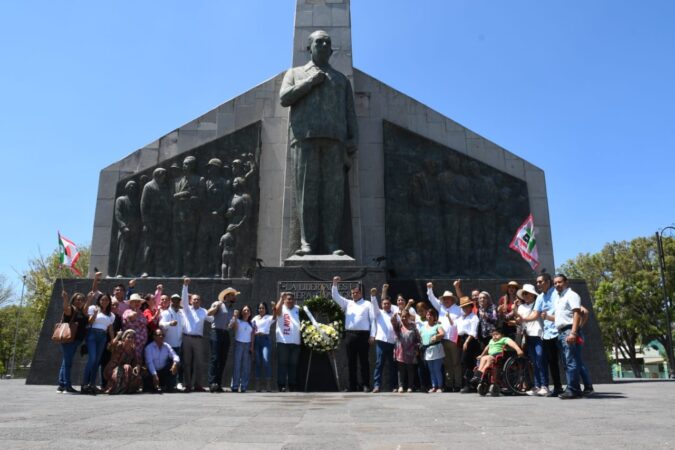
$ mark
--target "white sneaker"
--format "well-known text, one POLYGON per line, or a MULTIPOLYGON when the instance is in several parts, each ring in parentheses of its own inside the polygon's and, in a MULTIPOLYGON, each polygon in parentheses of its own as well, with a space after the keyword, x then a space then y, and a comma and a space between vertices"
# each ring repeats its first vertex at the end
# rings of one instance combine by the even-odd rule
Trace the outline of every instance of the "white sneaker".
POLYGON ((533 396, 537 394, 538 390, 536 391, 533 389, 529 389, 531 390, 526 391, 526 395, 531 396, 533 396))
POLYGON ((544 397, 546 397, 550 392, 548 388, 549 387, 543 386, 536 392, 536 395, 544 397))
POLYGON ((176 389, 181 391, 184 390, 184 387, 182 383, 177 383, 176 388, 176 389))
POLYGON ((404 389, 403 387, 399 387, 397 391, 396 392, 400 393, 404 393, 404 389))

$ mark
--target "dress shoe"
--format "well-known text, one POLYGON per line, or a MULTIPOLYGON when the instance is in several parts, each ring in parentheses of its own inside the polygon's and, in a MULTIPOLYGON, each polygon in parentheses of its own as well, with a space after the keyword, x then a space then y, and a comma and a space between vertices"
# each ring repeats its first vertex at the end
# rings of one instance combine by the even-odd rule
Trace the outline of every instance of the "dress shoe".
POLYGON ((582 396, 587 397, 592 396, 594 393, 595 392, 592 386, 586 386, 582 392, 582 396))
POLYGON ((566 390, 566 391, 559 395, 558 398, 563 399, 561 400, 572 399, 576 399, 581 398, 581 394, 577 394, 570 390, 566 390))

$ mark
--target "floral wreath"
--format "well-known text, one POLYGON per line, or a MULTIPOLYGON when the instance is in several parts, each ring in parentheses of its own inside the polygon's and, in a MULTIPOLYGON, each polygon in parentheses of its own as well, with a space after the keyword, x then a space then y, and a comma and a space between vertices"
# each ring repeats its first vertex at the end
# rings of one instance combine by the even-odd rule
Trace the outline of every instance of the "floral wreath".
POLYGON ((329 352, 337 349, 340 343, 342 333, 344 329, 344 313, 340 307, 333 301, 321 296, 316 296, 303 302, 303 307, 307 307, 312 314, 328 318, 329 324, 323 324, 319 323, 315 326, 302 308, 301 311, 301 333, 303 342, 310 350, 321 353, 329 352))

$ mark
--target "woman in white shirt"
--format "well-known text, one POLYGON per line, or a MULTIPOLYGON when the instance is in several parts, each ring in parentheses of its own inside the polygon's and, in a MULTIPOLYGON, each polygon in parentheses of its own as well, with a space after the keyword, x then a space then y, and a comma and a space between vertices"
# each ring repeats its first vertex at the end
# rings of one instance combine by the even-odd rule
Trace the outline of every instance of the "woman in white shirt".
POLYGON ((253 352, 253 327, 251 324, 251 308, 247 304, 240 310, 235 310, 229 327, 235 331, 233 376, 231 386, 232 392, 246 392, 248 386, 251 363, 251 356, 253 352))
POLYGON ((537 293, 533 285, 529 284, 525 284, 522 289, 517 290, 517 299, 514 305, 514 316, 518 323, 524 324, 524 331, 526 335, 526 343, 529 357, 534 367, 534 387, 526 393, 529 395, 548 396, 548 371, 542 337, 543 335, 543 325, 542 320, 538 312, 534 310, 534 306, 537 295, 537 293))
POLYGON ((98 369, 105 346, 107 342, 107 334, 112 341, 113 335, 112 325, 115 320, 115 314, 111 312, 111 297, 107 294, 99 294, 95 305, 88 306, 87 315, 89 327, 86 338, 88 357, 84 372, 82 384, 82 393, 95 395, 97 393, 96 388, 96 379, 99 371, 98 369))
MULTIPOLYGON (((261 392, 261 379, 265 378, 266 391, 270 393, 271 387, 271 352, 270 333, 271 325, 275 322, 275 318, 268 313, 268 308, 266 302, 261 302, 258 306, 258 314, 252 320, 254 335, 254 359, 255 365, 256 387, 257 392, 261 392)), ((272 308, 274 308, 274 302, 272 302, 272 308)))

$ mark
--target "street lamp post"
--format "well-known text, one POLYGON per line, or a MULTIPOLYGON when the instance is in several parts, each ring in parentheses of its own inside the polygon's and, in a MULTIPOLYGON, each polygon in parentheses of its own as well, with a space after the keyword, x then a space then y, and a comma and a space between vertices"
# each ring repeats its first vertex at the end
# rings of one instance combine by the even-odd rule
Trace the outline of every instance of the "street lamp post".
POLYGON ((662 236, 663 232, 668 229, 675 230, 674 226, 668 226, 656 232, 656 236, 660 273, 664 299, 664 307, 666 318, 666 334, 667 347, 666 349, 668 358, 669 374, 671 379, 675 378, 673 352, 672 333, 670 311, 670 306, 671 302, 669 296, 666 284, 665 271, 665 258, 663 249, 662 236))
POLYGON ((16 320, 16 325, 15 329, 12 356, 10 366, 10 376, 13 380, 15 374, 16 358, 16 353, 18 337, 19 327, 19 321, 21 310, 23 306, 23 301, 25 285, 26 278, 25 274, 22 278, 22 288, 19 308, 17 309, 16 320))

